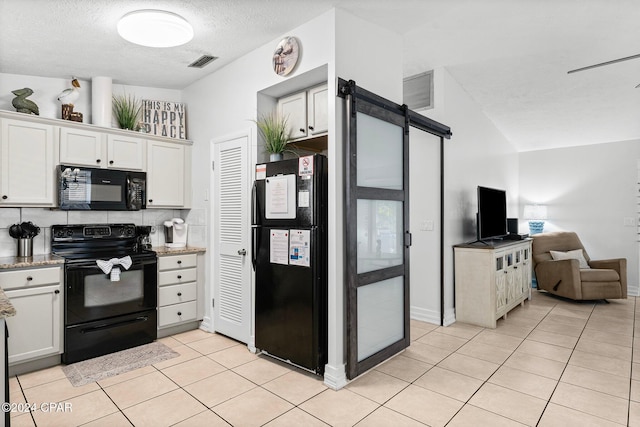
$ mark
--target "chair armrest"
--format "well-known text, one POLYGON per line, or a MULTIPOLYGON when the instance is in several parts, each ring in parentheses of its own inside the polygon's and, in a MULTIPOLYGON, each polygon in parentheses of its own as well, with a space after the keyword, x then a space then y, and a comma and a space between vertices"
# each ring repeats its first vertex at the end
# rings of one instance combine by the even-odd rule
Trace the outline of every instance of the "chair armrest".
POLYGON ((623 298, 627 298, 627 262, 626 258, 615 258, 617 259, 595 260, 590 260, 589 264, 591 268, 604 269, 613 269, 619 274, 620 278, 621 285, 623 298))
POLYGON ((539 289, 546 290, 557 295, 573 299, 582 299, 582 291, 580 277, 579 262, 575 259, 566 259, 562 260, 549 260, 536 263, 535 271, 538 287, 539 289))

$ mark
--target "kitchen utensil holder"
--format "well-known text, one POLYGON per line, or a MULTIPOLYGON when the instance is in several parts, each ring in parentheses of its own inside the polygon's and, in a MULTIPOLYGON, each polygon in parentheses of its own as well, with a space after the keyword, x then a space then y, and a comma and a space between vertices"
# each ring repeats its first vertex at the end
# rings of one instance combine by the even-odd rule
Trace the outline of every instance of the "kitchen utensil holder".
POLYGON ((33 257, 33 238, 17 238, 17 249, 18 257, 33 257))

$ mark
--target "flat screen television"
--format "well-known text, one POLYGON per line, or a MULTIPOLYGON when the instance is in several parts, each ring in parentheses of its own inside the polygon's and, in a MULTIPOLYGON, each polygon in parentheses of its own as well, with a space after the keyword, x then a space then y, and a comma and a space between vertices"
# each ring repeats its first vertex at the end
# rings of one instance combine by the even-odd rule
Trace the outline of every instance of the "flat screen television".
POLYGON ((478 208, 477 225, 477 240, 482 241, 502 237, 508 234, 507 227, 506 194, 504 190, 495 189, 481 186, 478 186, 477 191, 478 208))

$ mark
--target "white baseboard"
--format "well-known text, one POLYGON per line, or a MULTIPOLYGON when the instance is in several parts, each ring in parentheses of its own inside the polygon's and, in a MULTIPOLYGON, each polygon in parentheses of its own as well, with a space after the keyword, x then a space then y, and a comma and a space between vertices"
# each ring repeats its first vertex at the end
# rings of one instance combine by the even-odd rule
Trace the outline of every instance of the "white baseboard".
POLYGON ((211 333, 215 332, 213 325, 213 324, 210 317, 205 316, 202 321, 200 325, 200 329, 204 330, 211 333))
POLYGON ((325 365, 324 380, 324 384, 330 388, 334 390, 338 390, 344 387, 347 383, 346 373, 344 364, 336 367, 329 364, 325 365))
POLYGON ((440 325, 440 313, 436 311, 414 306, 410 306, 410 319, 416 320, 437 325, 440 325))
POLYGON ((633 286, 628 286, 627 290, 628 296, 633 296, 635 297, 640 296, 640 287, 637 285, 633 286))

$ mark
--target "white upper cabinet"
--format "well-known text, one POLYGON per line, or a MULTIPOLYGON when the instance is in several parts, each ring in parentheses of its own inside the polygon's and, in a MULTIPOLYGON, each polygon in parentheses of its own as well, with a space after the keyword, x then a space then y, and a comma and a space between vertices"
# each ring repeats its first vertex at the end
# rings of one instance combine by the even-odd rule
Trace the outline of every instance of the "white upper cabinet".
POLYGON ((326 83, 298 93, 293 94, 279 99, 277 104, 278 114, 287 118, 287 123, 292 140, 296 141, 326 134, 328 130, 328 89, 326 83))
POLYGON ((307 107, 306 109, 307 96, 306 92, 302 92, 278 99, 278 114, 282 117, 286 118, 290 136, 294 140, 306 137, 307 135, 307 107))
POLYGON ((110 134, 88 130, 60 127, 60 163, 65 164, 80 165, 99 168, 108 168, 143 171, 145 164, 145 140, 135 137, 110 134))
POLYGON ((47 124, 33 123, 10 119, 1 119, 0 156, 1 177, 0 186, 0 206, 38 206, 49 207, 55 205, 54 178, 57 152, 54 139, 54 127, 47 124))
POLYGON ((147 160, 147 208, 185 208, 190 206, 191 146, 157 141, 148 141, 147 160))

